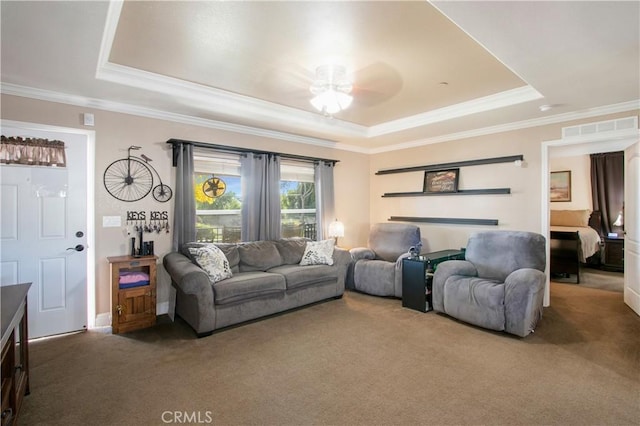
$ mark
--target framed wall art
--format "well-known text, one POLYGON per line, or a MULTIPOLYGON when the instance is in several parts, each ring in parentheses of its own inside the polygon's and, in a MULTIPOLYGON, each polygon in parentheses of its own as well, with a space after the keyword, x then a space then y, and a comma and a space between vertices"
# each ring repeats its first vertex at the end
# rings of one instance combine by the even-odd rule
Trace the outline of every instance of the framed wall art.
POLYGON ((458 191, 459 168, 452 169, 437 171, 425 171, 423 192, 430 193, 449 193, 458 191))
POLYGON ((571 202, 571 171, 557 171, 555 172, 551 172, 550 177, 550 202, 571 202))

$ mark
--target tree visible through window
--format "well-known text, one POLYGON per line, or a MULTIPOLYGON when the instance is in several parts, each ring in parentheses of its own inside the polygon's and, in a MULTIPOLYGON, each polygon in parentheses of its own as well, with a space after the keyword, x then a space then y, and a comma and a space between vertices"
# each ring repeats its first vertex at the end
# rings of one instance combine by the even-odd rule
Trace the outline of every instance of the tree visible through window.
MULTIPOLYGON (((241 213, 242 203, 240 165, 238 159, 211 157, 194 157, 194 197, 196 205, 196 240, 200 242, 240 242, 242 222, 241 213), (212 198, 205 193, 205 182, 214 177, 224 182, 225 191, 222 195, 212 198)), ((281 201, 281 233, 283 238, 296 237, 305 237, 316 240, 316 199, 313 164, 289 163, 281 163, 280 197, 281 201)))
POLYGON ((312 165, 293 165, 285 163, 281 165, 281 180, 280 184, 281 204, 281 224, 282 237, 286 238, 291 237, 306 237, 316 240, 316 198, 314 178, 312 165))
POLYGON ((194 177, 194 195, 196 206, 196 240, 200 242, 239 242, 241 238, 241 211, 242 201, 239 166, 238 161, 222 158, 208 158, 196 157, 194 163, 195 170, 194 177), (225 192, 212 198, 211 185, 206 182, 213 178, 219 180, 224 184, 225 192))

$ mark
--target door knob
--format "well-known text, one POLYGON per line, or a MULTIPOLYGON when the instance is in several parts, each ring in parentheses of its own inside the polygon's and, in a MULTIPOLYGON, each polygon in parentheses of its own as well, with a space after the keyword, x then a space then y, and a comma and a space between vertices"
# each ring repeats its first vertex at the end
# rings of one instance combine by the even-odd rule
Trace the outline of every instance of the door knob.
POLYGON ((67 248, 66 250, 74 250, 79 252, 84 250, 85 247, 81 244, 79 244, 74 247, 67 248))

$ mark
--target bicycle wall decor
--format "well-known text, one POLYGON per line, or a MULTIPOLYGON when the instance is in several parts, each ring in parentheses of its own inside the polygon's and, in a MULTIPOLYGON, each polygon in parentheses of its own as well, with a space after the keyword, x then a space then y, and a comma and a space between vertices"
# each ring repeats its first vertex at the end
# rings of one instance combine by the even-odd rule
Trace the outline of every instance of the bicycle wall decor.
POLYGON ((145 197, 152 191, 153 198, 160 202, 166 202, 170 200, 172 196, 172 189, 167 185, 163 183, 158 172, 150 163, 152 159, 142 154, 138 157, 131 154, 131 150, 140 150, 141 146, 130 146, 127 151, 127 158, 119 159, 110 164, 105 170, 103 179, 104 185, 109 194, 120 201, 128 202, 132 202, 140 200, 145 197), (153 187, 154 181, 152 171, 157 176, 159 183, 157 186, 153 187))

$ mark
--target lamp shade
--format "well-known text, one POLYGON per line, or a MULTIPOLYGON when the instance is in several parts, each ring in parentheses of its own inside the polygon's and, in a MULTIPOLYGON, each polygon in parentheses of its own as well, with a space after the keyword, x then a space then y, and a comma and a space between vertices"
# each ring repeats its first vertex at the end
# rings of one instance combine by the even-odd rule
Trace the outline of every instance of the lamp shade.
POLYGON ((328 236, 333 238, 342 237, 344 236, 344 224, 341 222, 336 220, 329 225, 328 232, 328 236))
POLYGON ((614 221, 612 225, 618 227, 622 227, 624 223, 623 220, 622 212, 619 212, 619 213, 615 221, 614 221))

